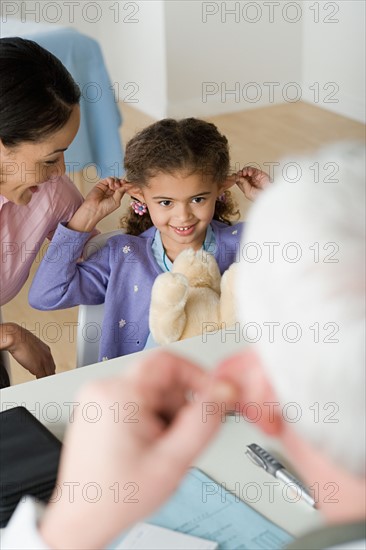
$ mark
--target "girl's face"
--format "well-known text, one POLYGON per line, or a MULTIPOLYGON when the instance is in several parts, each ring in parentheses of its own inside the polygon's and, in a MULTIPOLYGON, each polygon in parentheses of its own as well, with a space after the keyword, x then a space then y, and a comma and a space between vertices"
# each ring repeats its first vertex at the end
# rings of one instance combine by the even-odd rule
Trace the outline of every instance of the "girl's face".
POLYGON ((80 122, 80 109, 76 104, 67 123, 60 129, 42 141, 36 142, 25 142, 13 147, 5 147, 0 140, 1 163, 0 168, 0 194, 12 202, 19 205, 26 205, 31 201, 33 194, 37 192, 39 186, 51 179, 56 179, 65 174, 64 152, 75 138, 80 122))
POLYGON ((131 193, 135 196, 146 203, 154 226, 160 231, 163 244, 168 256, 172 261, 183 249, 191 247, 197 250, 201 247, 204 241, 207 228, 213 218, 216 199, 223 191, 223 186, 213 183, 211 179, 199 173, 187 174, 179 172, 171 174, 161 172, 149 180, 148 186, 142 188, 139 193, 131 193))

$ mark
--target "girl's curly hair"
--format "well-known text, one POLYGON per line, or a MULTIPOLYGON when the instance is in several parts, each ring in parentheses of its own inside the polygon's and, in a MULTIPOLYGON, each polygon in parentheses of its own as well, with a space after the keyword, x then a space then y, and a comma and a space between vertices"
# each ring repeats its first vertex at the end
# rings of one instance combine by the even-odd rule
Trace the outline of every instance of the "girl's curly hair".
MULTIPOLYGON (((178 120, 167 118, 159 121, 147 127, 138 133, 127 143, 124 162, 127 181, 141 188, 149 185, 149 179, 161 172, 172 174, 183 170, 189 173, 201 173, 203 178, 209 178, 213 183, 222 184, 229 175, 229 151, 227 138, 220 133, 215 125, 196 118, 189 118, 178 120)), ((217 200, 213 218, 231 226, 231 219, 239 217, 239 212, 230 192, 226 191, 222 200, 217 200)), ((148 212, 142 217, 131 210, 129 214, 121 219, 121 225, 129 234, 138 235, 153 225, 152 221, 148 212)))

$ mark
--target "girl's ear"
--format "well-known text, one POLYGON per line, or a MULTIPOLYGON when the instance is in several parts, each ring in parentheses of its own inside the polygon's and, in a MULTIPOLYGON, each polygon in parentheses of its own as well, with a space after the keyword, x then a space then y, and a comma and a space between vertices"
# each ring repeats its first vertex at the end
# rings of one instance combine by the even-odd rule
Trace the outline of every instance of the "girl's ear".
POLYGON ((130 198, 134 198, 143 203, 145 202, 144 196, 141 190, 141 188, 135 185, 131 184, 131 186, 129 187, 127 187, 126 192, 132 197, 130 198))
POLYGON ((219 186, 219 195, 223 194, 223 193, 231 187, 235 185, 236 183, 237 178, 235 174, 228 176, 224 182, 219 186))

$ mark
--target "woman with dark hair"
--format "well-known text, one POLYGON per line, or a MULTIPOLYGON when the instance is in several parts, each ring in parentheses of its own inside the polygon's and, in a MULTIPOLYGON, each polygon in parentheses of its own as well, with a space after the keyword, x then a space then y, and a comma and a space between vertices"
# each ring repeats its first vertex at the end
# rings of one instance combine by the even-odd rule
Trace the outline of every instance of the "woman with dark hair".
MULTIPOLYGON (((1 274, 0 306, 10 301, 20 290, 28 277, 31 266, 45 238, 51 238, 59 222, 68 221, 83 201, 83 197, 65 174, 64 152, 74 139, 79 127, 79 110, 80 90, 67 70, 56 57, 32 41, 19 38, 1 38, 0 43, 0 191, 1 274)), ((0 350, 8 350, 21 365, 39 378, 55 373, 55 367, 49 347, 24 328, 15 323, 3 323, 0 327, 0 350)), ((4 368, 0 380, 0 388, 9 383, 4 368)))

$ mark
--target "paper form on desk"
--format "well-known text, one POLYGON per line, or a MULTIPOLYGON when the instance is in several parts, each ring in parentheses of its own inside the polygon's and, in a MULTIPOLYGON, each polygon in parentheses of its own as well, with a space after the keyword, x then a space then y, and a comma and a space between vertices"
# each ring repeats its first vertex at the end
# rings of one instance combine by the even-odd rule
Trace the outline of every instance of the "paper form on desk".
MULTIPOLYGON (((217 542, 219 550, 242 550, 246 549, 255 550, 279 550, 292 541, 293 537, 267 519, 221 486, 198 469, 193 468, 186 476, 175 494, 152 516, 144 520, 149 523, 208 540, 217 542)), ((117 545, 109 548, 116 550, 121 547, 117 545)))
POLYGON ((216 550, 218 547, 217 543, 177 532, 172 530, 145 523, 139 523, 131 530, 123 540, 121 544, 116 547, 116 550, 205 550, 216 550))

